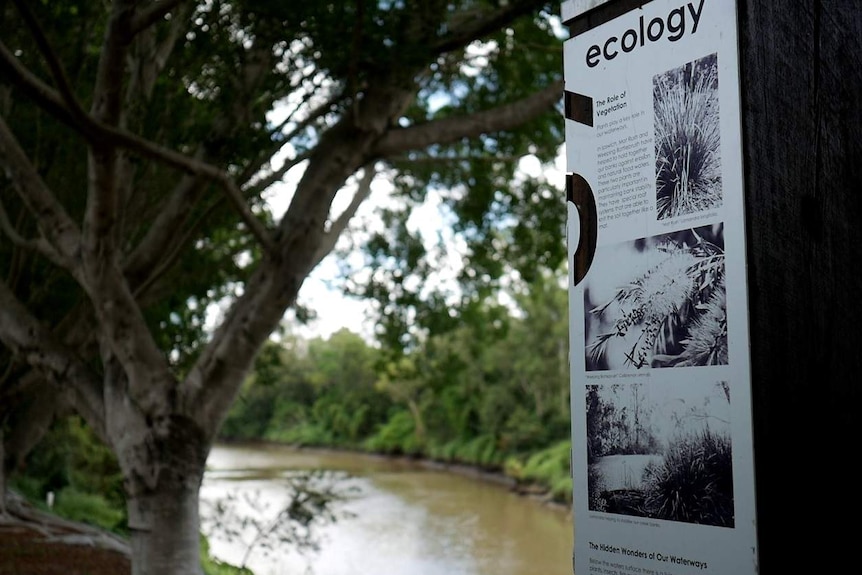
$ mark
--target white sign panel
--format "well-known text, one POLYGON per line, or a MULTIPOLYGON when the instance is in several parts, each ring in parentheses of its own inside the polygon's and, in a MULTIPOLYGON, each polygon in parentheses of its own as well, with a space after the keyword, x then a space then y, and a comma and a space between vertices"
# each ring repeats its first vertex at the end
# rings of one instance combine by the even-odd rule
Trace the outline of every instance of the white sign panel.
POLYGON ((576 36, 565 42, 566 136, 569 205, 570 321, 575 550, 575 575, 744 575, 757 573, 757 553, 746 274, 736 3, 732 0, 654 0, 576 36))

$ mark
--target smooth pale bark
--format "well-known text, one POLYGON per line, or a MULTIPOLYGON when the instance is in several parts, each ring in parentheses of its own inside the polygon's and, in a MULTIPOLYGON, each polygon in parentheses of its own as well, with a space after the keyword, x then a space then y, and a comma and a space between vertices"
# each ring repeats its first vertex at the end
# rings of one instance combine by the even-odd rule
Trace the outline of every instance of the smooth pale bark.
POLYGON ((199 515, 198 508, 199 482, 197 486, 189 486, 183 489, 159 489, 152 493, 129 499, 127 505, 130 524, 137 526, 131 530, 132 575, 202 575, 199 557, 199 515))
POLYGON ((127 493, 127 506, 133 564, 132 575, 201 575, 199 552, 200 547, 199 492, 209 448, 209 444, 199 428, 187 418, 173 416, 153 425, 139 424, 129 429, 130 436, 139 439, 124 445, 118 450, 127 493))

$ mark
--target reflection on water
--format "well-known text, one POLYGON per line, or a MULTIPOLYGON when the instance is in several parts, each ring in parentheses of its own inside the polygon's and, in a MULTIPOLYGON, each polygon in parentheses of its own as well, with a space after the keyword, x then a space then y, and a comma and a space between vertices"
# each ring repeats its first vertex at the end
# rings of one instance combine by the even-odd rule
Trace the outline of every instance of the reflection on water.
MULTIPOLYGON (((324 469, 346 472, 350 478, 343 486, 356 489, 353 497, 339 505, 339 509, 355 515, 319 529, 322 539, 319 552, 302 557, 289 549, 278 549, 273 553, 253 552, 247 564, 258 575, 286 575, 306 573, 325 575, 571 575, 572 525, 569 513, 549 508, 490 483, 442 471, 428 470, 413 463, 363 455, 297 450, 280 446, 217 446, 212 450, 201 494, 201 514, 206 520, 209 503, 230 493, 259 494, 258 499, 267 502, 274 511, 289 500, 288 486, 280 477, 293 470, 324 469)), ((246 546, 213 537, 210 550, 218 558, 237 563, 242 561, 246 546)))

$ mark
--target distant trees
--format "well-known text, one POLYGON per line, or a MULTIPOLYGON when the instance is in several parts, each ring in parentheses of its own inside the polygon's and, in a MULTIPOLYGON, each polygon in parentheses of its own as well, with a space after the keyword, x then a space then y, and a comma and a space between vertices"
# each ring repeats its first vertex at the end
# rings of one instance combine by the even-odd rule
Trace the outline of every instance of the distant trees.
MULTIPOLYGON (((415 348, 399 352, 370 346, 357 335, 342 330, 327 340, 314 339, 305 345, 291 338, 265 347, 221 430, 224 437, 235 439, 263 438, 297 444, 347 447, 400 454, 418 455, 500 469, 507 465, 522 468, 530 457, 570 438, 569 380, 565 331, 569 325, 564 303, 567 293, 559 276, 546 276, 528 292, 516 298, 519 308, 490 330, 486 321, 465 322, 460 328, 431 336, 415 348)), ((569 477, 567 448, 564 453, 564 477, 569 477)))
POLYGON ((615 384, 610 387, 610 394, 615 398, 620 397, 624 398, 616 402, 607 401, 600 396, 598 386, 588 386, 586 393, 587 433, 590 463, 601 456, 622 454, 642 454, 655 453, 661 449, 660 442, 653 429, 654 405, 638 385, 624 386, 615 384))

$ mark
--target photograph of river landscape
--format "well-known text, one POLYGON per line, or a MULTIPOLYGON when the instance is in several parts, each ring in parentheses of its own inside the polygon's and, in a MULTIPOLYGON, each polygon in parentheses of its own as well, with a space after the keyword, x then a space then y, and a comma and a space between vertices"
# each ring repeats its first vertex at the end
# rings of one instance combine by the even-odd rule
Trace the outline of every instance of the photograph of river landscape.
POLYGON ((515 493, 506 486, 489 480, 427 466, 415 461, 360 454, 298 449, 275 445, 230 445, 216 445, 211 452, 201 494, 201 517, 213 557, 238 565, 244 563, 257 575, 282 575, 286 573, 307 573, 317 575, 405 575, 570 575, 573 532, 570 512, 515 493), (291 480, 310 470, 324 470, 313 477, 344 497, 329 508, 337 520, 313 526, 317 548, 299 554, 288 544, 268 549, 258 544, 248 553, 256 529, 250 523, 218 526, 218 515, 230 507, 235 517, 257 518, 257 525, 264 525, 292 500, 291 480))
POLYGON ((587 386, 586 395, 589 507, 591 511, 723 527, 734 527, 734 510, 731 442, 730 437, 730 395, 728 382, 692 379, 687 386, 636 383, 587 386))

